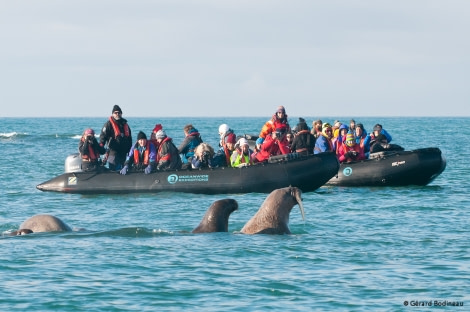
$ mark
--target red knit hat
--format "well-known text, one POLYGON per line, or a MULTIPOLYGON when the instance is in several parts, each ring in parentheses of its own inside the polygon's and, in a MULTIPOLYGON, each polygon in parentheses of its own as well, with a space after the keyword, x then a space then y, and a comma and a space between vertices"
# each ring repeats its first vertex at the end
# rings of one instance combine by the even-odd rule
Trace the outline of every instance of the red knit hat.
POLYGON ((231 133, 227 135, 225 139, 225 143, 231 143, 235 144, 236 142, 236 135, 233 133, 231 133))
POLYGON ((160 124, 156 124, 152 132, 156 133, 157 132, 160 130, 162 130, 162 125, 160 124))

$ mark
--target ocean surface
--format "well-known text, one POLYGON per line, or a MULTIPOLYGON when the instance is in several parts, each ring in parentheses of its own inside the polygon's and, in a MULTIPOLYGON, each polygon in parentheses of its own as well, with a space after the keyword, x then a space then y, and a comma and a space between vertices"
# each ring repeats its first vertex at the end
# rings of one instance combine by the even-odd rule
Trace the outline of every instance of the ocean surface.
MULTIPOLYGON (((0 311, 321 311, 422 311, 439 309, 444 305, 447 310, 470 311, 470 215, 469 118, 364 118, 353 116, 369 132, 377 121, 394 137, 392 142, 410 149, 439 146, 447 160, 447 169, 429 185, 404 187, 324 187, 302 195, 307 219, 303 221, 297 206, 290 212, 291 235, 245 235, 237 233, 259 208, 267 195, 258 193, 240 194, 200 195, 174 193, 89 196, 38 191, 36 185, 62 173, 66 156, 77 151, 79 138, 85 128, 92 127, 98 134, 108 116, 97 118, 0 118, 0 149, 2 157, 0 168, 0 311), (229 219, 229 233, 191 234, 212 202, 224 198, 235 198, 240 208, 229 219), (7 236, 26 219, 36 214, 51 214, 60 218, 77 231, 65 233, 40 233, 23 236, 7 236)), ((257 134, 267 118, 127 118, 135 138, 140 129, 150 134, 156 122, 161 123, 177 145, 183 140, 183 126, 189 122, 199 129, 204 141, 217 146, 219 124, 226 123, 238 134, 257 134)), ((322 117, 323 121, 339 120, 349 122, 350 117, 322 117)), ((316 117, 303 116, 310 126, 316 117)), ((298 117, 289 117, 292 127, 297 123, 298 117)))

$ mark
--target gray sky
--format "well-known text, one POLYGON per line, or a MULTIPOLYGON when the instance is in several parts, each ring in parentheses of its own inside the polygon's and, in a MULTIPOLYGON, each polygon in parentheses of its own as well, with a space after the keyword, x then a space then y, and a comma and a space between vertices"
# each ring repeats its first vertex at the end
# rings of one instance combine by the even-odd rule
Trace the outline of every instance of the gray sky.
POLYGON ((110 116, 113 104, 121 105, 125 117, 242 116, 271 116, 278 105, 284 105, 289 116, 470 116, 469 100, 470 46, 470 1, 397 0, 389 1, 367 0, 280 1, 270 0, 196 0, 140 1, 66 0, 26 0, 18 1, 0 0, 0 117, 110 116))

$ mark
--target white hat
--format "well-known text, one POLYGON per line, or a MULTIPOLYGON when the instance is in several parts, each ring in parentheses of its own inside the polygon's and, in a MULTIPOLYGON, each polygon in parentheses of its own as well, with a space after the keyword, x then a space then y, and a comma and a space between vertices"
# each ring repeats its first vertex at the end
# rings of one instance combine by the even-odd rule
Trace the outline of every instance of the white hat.
POLYGON ((164 130, 159 130, 156 134, 156 138, 158 139, 162 139, 166 137, 166 134, 164 130))
POLYGON ((236 143, 240 146, 247 145, 249 145, 248 141, 244 138, 240 138, 238 142, 236 143))
POLYGON ((221 124, 219 127, 219 132, 220 134, 224 134, 230 130, 229 126, 226 124, 221 124))

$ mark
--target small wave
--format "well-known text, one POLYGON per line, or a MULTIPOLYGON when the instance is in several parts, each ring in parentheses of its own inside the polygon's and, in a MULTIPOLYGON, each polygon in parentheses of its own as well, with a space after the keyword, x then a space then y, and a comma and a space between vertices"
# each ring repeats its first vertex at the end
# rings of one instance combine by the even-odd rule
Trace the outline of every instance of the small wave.
POLYGON ((5 139, 9 139, 17 137, 24 137, 28 135, 27 133, 10 132, 6 133, 0 133, 0 138, 5 139))
POLYGON ((81 232, 81 235, 93 236, 98 237, 104 237, 102 236, 109 237, 152 237, 161 235, 164 236, 168 235, 169 236, 173 236, 174 232, 166 230, 160 229, 151 229, 139 227, 130 227, 126 228, 123 228, 104 231, 96 232, 81 232))

